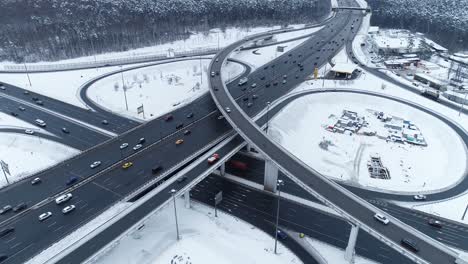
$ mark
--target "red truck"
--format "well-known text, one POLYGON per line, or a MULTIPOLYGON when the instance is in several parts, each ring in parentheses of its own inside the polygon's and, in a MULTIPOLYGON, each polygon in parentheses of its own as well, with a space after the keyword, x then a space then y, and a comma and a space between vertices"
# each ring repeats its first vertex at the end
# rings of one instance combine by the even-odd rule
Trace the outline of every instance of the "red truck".
POLYGON ((219 154, 216 153, 214 154, 209 158, 208 157, 207 161, 210 165, 215 163, 219 158, 219 154))
POLYGON ((246 163, 241 161, 235 160, 231 160, 230 159, 229 164, 232 168, 245 171, 248 167, 246 163))

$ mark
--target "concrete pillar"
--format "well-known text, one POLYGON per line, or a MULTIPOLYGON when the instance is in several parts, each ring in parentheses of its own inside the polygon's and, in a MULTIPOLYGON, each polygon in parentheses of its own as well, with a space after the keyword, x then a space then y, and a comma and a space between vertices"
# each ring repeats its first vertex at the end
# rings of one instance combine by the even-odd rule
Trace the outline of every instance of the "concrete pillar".
POLYGON ((278 168, 271 160, 267 159, 265 161, 265 166, 264 185, 264 190, 266 190, 274 193, 276 192, 278 176, 278 168))
POLYGON ((346 246, 345 256, 345 260, 349 261, 349 263, 353 263, 355 247, 357 239, 359 228, 358 226, 352 225, 347 247, 346 246))
POLYGON ((188 209, 190 209, 191 206, 190 201, 190 190, 188 190, 184 193, 185 207, 188 209))
POLYGON ((225 176, 225 162, 223 162, 219 168, 220 170, 220 174, 221 176, 225 176))

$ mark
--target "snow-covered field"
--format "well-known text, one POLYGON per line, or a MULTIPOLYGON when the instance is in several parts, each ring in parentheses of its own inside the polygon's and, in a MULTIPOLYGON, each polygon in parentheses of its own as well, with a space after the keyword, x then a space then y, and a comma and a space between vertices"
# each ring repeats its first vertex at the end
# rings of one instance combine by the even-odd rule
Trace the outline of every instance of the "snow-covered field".
MULTIPOLYGON (((91 86, 88 90, 88 97, 96 103, 113 112, 123 115, 143 119, 143 115, 137 113, 137 108, 143 105, 145 114, 145 119, 150 119, 171 111, 173 109, 189 103, 208 91, 208 86, 207 71, 210 59, 196 59, 146 67, 128 71, 121 74, 116 74, 98 81, 91 86), (122 82, 124 82, 126 89, 126 93, 122 88, 122 82), (128 111, 126 108, 125 96, 128 104, 128 111)), ((243 66, 230 61, 221 74, 230 80, 243 72, 243 66)))
POLYGON ((448 187, 458 182, 464 174, 466 166, 466 155, 464 145, 456 133, 441 121, 429 115, 405 105, 389 100, 372 96, 342 93, 332 93, 306 96, 296 100, 282 110, 271 122, 271 132, 275 139, 295 155, 307 164, 324 175, 359 186, 376 188, 382 190, 401 192, 429 192, 448 187), (325 126, 334 124, 332 116, 339 117, 344 109, 357 112, 362 116, 366 116, 370 130, 377 130, 379 136, 388 136, 383 132, 383 123, 369 113, 368 109, 382 111, 387 114, 410 120, 417 125, 428 143, 427 147, 388 142, 384 139, 355 134, 351 135, 330 132, 325 130, 325 126), (390 170, 391 179, 387 180, 370 178, 367 168, 367 163, 373 153, 378 153, 382 160, 384 166, 390 170), (333 145, 327 150, 320 148, 319 144, 323 139, 331 141, 333 145))
POLYGON ((41 130, 38 127, 7 114, 0 112, 0 128, 9 128, 13 127, 20 128, 33 129, 38 131, 41 130))
MULTIPOLYGON (((348 264, 349 262, 344 259, 344 251, 341 249, 322 242, 318 240, 309 238, 306 238, 308 243, 313 247, 326 259, 328 263, 333 264, 348 264)), ((377 262, 375 262, 370 260, 357 255, 356 255, 353 263, 356 264, 373 264, 377 262)))
MULTIPOLYGON (((78 153, 79 151, 58 143, 32 136, 8 133, 2 133, 0 137, 0 159, 7 163, 9 166, 10 175, 7 175, 10 183, 20 180, 35 172, 46 168, 78 153)), ((0 181, 0 187, 5 186, 7 183, 5 178, 1 174, 0 181)))
POLYGON ((418 205, 405 205, 424 212, 436 215, 456 221, 463 223, 468 224, 468 193, 455 198, 449 200, 436 203, 430 203, 418 205))
POLYGON ((162 263, 181 264, 192 264, 265 263, 273 264, 302 263, 296 256, 280 244, 278 256, 273 253, 274 241, 271 236, 240 220, 224 213, 218 213, 219 218, 214 217, 213 209, 197 203, 192 203, 192 209, 185 209, 182 199, 177 199, 177 209, 181 239, 177 242, 176 237, 173 206, 171 202, 166 207, 148 219, 143 228, 130 234, 122 239, 119 244, 95 262, 101 264, 129 264, 136 263, 140 264, 149 263, 158 264, 162 263))
POLYGON ((78 89, 86 82, 100 75, 113 71, 119 70, 121 67, 116 66, 114 67, 107 67, 95 69, 88 69, 69 71, 42 73, 30 73, 29 76, 30 77, 32 86, 29 85, 29 82, 26 74, 20 73, 16 74, 4 73, 0 73, 0 81, 14 85, 25 89, 57 99, 79 107, 85 108, 84 103, 79 98, 78 89))

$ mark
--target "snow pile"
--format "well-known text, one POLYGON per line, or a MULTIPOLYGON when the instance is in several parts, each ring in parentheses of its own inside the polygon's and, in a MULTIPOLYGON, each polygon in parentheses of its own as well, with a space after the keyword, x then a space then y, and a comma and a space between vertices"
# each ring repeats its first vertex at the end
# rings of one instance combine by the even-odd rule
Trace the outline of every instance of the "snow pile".
POLYGON ((95 262, 101 264, 117 264, 146 263, 199 264, 244 263, 248 264, 261 263, 277 264, 292 263, 302 263, 298 258, 280 244, 279 249, 280 254, 276 255, 273 252, 274 241, 272 237, 238 219, 223 213, 218 213, 218 219, 213 216, 213 209, 197 203, 192 204, 192 209, 186 209, 183 205, 183 199, 177 199, 177 208, 179 228, 181 240, 177 241, 176 237, 173 205, 171 203, 156 214, 148 219, 143 228, 132 233, 122 239, 117 246, 95 262))
MULTIPOLYGON (((43 139, 33 136, 8 133, 2 133, 0 140, 0 159, 7 163, 9 166, 10 175, 6 174, 10 183, 18 181, 32 174, 33 173, 51 166, 67 158, 79 153, 79 151, 58 143, 43 139)), ((0 187, 7 185, 6 179, 4 177, 0 177, 0 187)))
POLYGON ((311 167, 324 175, 359 186, 368 187, 391 191, 404 192, 434 191, 451 186, 459 181, 465 172, 466 155, 464 145, 458 135, 441 121, 423 112, 393 101, 366 95, 342 93, 307 95, 296 100, 283 109, 272 121, 270 126, 273 137, 291 152, 311 167), (405 119, 409 120, 419 128, 427 142, 427 147, 385 141, 388 135, 383 123, 370 113, 369 109, 374 110, 405 119), (370 131, 377 131, 377 136, 369 136, 327 131, 325 127, 335 124, 336 119, 341 116, 343 109, 358 112, 360 116, 365 116, 370 125, 366 129, 370 131), (370 177, 367 164, 377 152, 384 166, 390 171, 390 179, 378 179, 370 177), (324 141, 329 141, 328 149, 320 148, 319 144, 324 141))

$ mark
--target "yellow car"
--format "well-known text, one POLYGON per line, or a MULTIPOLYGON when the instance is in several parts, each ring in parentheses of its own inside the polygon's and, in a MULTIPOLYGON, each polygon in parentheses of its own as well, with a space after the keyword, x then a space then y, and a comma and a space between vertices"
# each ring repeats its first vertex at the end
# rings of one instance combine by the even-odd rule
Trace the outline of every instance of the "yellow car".
POLYGON ((183 143, 185 141, 183 139, 179 139, 174 143, 177 145, 179 145, 183 143))
POLYGON ((127 162, 123 164, 122 167, 124 169, 126 169, 132 166, 134 164, 131 162, 127 162))

